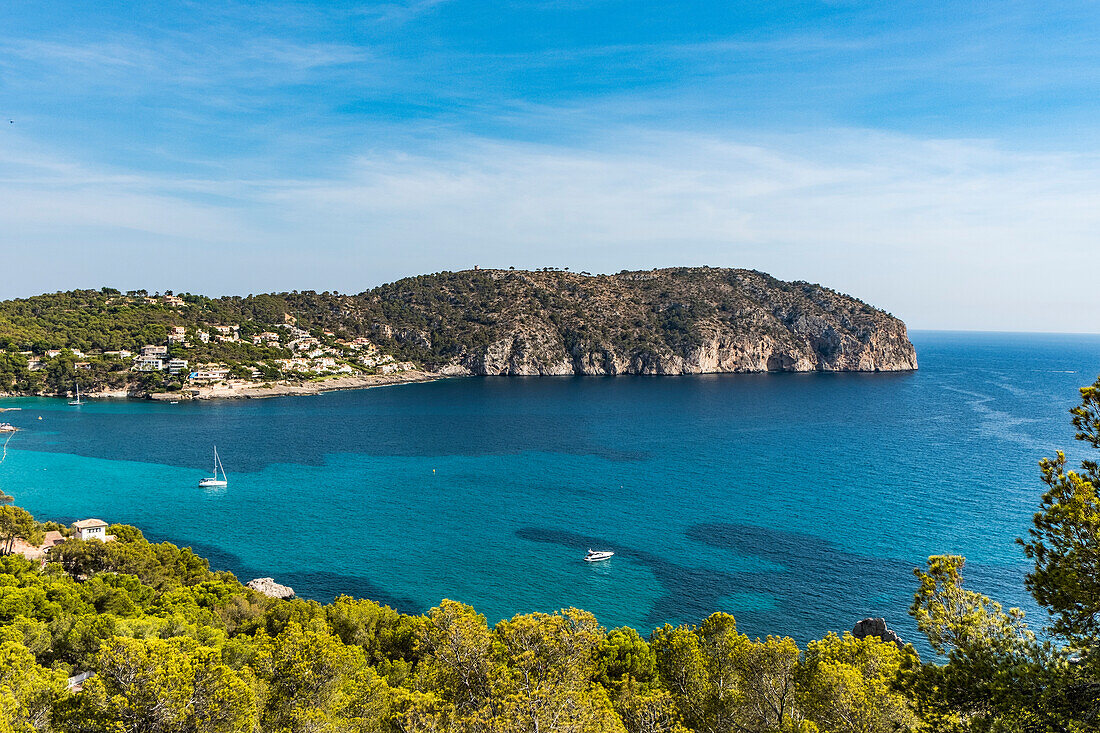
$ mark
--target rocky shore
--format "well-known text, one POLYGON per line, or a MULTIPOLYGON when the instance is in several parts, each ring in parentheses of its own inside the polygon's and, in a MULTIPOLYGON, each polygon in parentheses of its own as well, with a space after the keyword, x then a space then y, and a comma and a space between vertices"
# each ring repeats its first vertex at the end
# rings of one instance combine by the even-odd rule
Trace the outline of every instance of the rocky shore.
POLYGON ((309 382, 286 382, 266 383, 241 381, 215 385, 189 388, 178 392, 155 393, 147 395, 149 399, 160 401, 202 400, 219 399, 252 399, 285 396, 315 395, 331 391, 361 389, 433 381, 442 377, 438 374, 421 371, 410 371, 388 375, 365 375, 343 376, 309 382))

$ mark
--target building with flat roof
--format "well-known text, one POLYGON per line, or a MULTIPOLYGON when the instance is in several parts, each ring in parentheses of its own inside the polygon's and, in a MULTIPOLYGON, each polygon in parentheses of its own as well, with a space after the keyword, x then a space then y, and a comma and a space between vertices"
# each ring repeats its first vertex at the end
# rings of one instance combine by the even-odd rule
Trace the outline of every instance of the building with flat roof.
POLYGON ((163 358, 150 356, 141 356, 136 359, 131 371, 145 372, 162 371, 165 369, 165 363, 163 358))
POLYGON ((107 523, 101 519, 89 518, 90 519, 79 520, 71 524, 75 538, 83 540, 96 539, 106 542, 108 536, 106 533, 107 523))

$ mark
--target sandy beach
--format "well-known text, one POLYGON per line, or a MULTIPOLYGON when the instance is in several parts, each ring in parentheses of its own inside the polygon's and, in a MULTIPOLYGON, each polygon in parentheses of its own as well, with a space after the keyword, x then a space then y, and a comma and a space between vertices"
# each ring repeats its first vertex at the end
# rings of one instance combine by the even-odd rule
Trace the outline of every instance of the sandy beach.
MULTIPOLYGON (((257 382, 235 381, 215 385, 189 387, 177 392, 156 393, 148 395, 149 399, 164 401, 177 401, 195 399, 251 399, 283 396, 310 395, 339 390, 360 389, 432 381, 442 378, 439 374, 421 371, 407 371, 398 374, 384 375, 358 375, 342 376, 307 382, 257 382)), ((126 396, 106 393, 102 397, 126 396)))

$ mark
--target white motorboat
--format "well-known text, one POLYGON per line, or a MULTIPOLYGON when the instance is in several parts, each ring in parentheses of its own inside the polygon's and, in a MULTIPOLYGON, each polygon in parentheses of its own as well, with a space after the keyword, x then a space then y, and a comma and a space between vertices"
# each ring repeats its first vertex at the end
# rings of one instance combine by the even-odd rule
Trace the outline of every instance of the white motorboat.
POLYGON ((14 426, 8 423, 0 423, 0 433, 15 433, 18 429, 14 426))
POLYGON ((585 562, 596 562, 610 559, 615 553, 612 551, 588 549, 587 553, 584 558, 585 562))
POLYGON ((227 487, 227 478, 217 452, 216 446, 214 446, 214 460, 213 477, 202 478, 199 483, 199 487, 209 488, 216 487, 227 487), (219 470, 221 477, 219 480, 219 470))

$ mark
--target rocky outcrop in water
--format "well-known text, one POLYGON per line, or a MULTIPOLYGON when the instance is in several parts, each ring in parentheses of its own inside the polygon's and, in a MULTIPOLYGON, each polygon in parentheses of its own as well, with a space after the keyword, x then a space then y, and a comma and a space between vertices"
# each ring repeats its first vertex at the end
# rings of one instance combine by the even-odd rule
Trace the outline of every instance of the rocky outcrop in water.
POLYGON ((890 642, 896 644, 899 649, 904 647, 904 643, 900 637, 892 630, 888 628, 884 618, 872 618, 868 617, 861 620, 856 623, 851 634, 858 639, 863 639, 867 637, 876 637, 885 642, 890 642))
POLYGON ((289 599, 295 596, 294 590, 288 586, 282 585, 275 582, 273 578, 267 577, 250 580, 246 585, 251 589, 273 598, 282 599, 289 599))
POLYGON ((902 321, 857 299, 818 285, 802 282, 784 282, 757 271, 709 268, 679 268, 594 276, 557 271, 545 272, 481 270, 421 276, 386 285, 354 297, 361 302, 343 313, 372 323, 360 327, 385 350, 448 375, 543 375, 692 374, 729 372, 900 371, 917 369, 916 355, 902 321))

